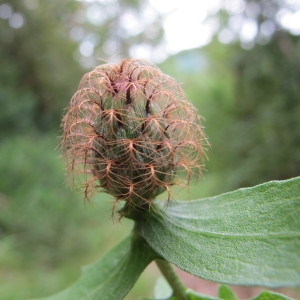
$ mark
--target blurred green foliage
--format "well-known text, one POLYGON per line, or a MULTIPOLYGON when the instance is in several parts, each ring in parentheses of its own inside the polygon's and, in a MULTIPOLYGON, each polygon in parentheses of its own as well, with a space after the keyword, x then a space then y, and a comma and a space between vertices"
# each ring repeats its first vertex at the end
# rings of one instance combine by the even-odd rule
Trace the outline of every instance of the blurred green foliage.
POLYGON ((234 124, 224 132, 230 144, 227 149, 231 162, 239 162, 238 172, 231 172, 236 186, 251 185, 269 180, 290 178, 300 174, 300 62, 300 39, 285 32, 278 32, 267 45, 258 45, 248 51, 241 51, 234 49, 231 55, 232 67, 232 73, 235 79, 234 88, 234 100, 232 110, 232 119, 234 124))
POLYGON ((37 127, 41 129, 49 129, 58 124, 62 114, 62 110, 76 87, 83 69, 78 63, 74 63, 72 52, 76 50, 77 44, 67 37, 67 32, 72 16, 76 11, 76 1, 47 1, 42 4, 33 7, 28 4, 36 1, 13 1, 5 5, 12 11, 7 13, 8 19, 0 19, 0 38, 1 42, 0 53, 1 57, 0 64, 0 106, 6 108, 0 111, 1 128, 11 132, 26 131, 32 127, 37 127), (25 24, 19 28, 14 28, 13 18, 17 14, 25 24))
MULTIPOLYGON (((21 299, 48 295, 65 287, 79 275, 79 266, 88 263, 107 250, 132 227, 129 221, 111 223, 110 214, 112 199, 102 194, 96 197, 92 206, 83 204, 81 195, 66 188, 63 163, 57 150, 60 120, 65 106, 74 92, 83 73, 93 65, 100 63, 99 58, 107 59, 130 56, 130 46, 142 44, 158 45, 162 37, 159 13, 153 20, 153 25, 132 35, 120 20, 126 13, 138 15, 146 1, 111 1, 87 2, 63 0, 58 1, 13 0, 0 4, 0 214, 0 299, 21 299), (79 49, 83 42, 95 42, 94 56, 90 58, 82 56, 79 49), (92 11, 104 11, 106 16, 99 24, 93 18, 89 20, 84 14, 88 9, 92 11), (12 16, 21 18, 22 23, 12 23, 12 16)), ((300 45, 299 36, 293 36, 278 25, 275 34, 263 40, 259 39, 250 50, 245 50, 237 43, 222 45, 215 39, 205 48, 186 51, 171 57, 161 64, 162 70, 179 81, 191 100, 205 119, 204 123, 211 146, 204 179, 192 188, 189 194, 183 191, 175 197, 192 199, 227 191, 240 186, 247 186, 273 179, 286 179, 300 174, 300 45)), ((146 275, 145 280, 138 284, 143 291, 152 279, 146 275)), ((257 17, 261 25, 266 19, 266 12, 257 17)), ((138 289, 127 299, 132 299, 140 293, 138 289)), ((226 21, 229 17, 222 11, 220 15, 226 21)), ((279 9, 276 5, 269 9, 279 9)))
POLYGON ((213 177, 216 184, 214 192, 221 192, 245 186, 249 186, 276 179, 287 179, 300 174, 300 62, 300 38, 283 31, 277 33, 267 45, 255 45, 251 50, 243 50, 237 44, 227 45, 221 45, 216 40, 205 48, 183 52, 167 60, 162 66, 163 70, 170 73, 181 82, 184 89, 201 114, 205 119, 204 123, 211 146, 208 152, 209 160, 207 164, 207 178, 213 177), (194 66, 186 68, 190 60, 194 61, 194 66))
MULTIPOLYGON (((67 189, 65 185, 63 164, 56 149, 57 137, 51 133, 45 135, 37 134, 17 135, 7 139, 0 145, 0 159, 1 171, 6 175, 1 177, 0 186, 0 276, 1 280, 0 289, 1 299, 24 299, 49 295, 62 289, 75 280, 79 275, 81 266, 89 263, 107 251, 131 229, 132 225, 130 221, 111 222, 111 213, 112 199, 104 195, 100 195, 94 199, 92 207, 89 203, 84 204, 80 195, 67 189)), ((147 288, 145 282, 154 283, 154 279, 148 275, 131 294, 133 298, 147 288)))

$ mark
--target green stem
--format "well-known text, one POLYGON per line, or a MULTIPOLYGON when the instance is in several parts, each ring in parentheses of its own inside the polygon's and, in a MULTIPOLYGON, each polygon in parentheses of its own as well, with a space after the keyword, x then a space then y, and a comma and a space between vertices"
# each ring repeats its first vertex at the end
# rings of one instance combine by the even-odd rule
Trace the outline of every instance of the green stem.
POLYGON ((159 259, 156 259, 155 261, 158 267, 172 288, 175 296, 180 300, 186 300, 188 299, 186 293, 187 288, 185 286, 181 280, 176 273, 172 266, 168 261, 159 259))

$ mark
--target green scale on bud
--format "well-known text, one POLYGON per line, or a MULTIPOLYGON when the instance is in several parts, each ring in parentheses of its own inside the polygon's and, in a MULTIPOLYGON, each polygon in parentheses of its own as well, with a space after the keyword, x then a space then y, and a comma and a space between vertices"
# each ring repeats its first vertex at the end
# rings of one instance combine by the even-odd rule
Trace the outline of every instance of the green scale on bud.
POLYGON ((193 106, 186 98, 182 90, 175 80, 164 74, 156 67, 143 60, 125 59, 119 64, 105 64, 97 67, 82 78, 78 90, 72 98, 62 123, 64 132, 62 144, 63 152, 68 164, 68 172, 74 175, 85 174, 83 181, 85 190, 85 196, 89 199, 92 193, 100 188, 104 191, 114 196, 117 201, 124 200, 131 206, 151 205, 151 201, 165 190, 170 196, 170 186, 176 183, 175 177, 184 179, 187 184, 193 174, 200 174, 202 168, 203 146, 206 142, 198 114, 193 106), (181 172, 186 175, 178 176, 181 172))

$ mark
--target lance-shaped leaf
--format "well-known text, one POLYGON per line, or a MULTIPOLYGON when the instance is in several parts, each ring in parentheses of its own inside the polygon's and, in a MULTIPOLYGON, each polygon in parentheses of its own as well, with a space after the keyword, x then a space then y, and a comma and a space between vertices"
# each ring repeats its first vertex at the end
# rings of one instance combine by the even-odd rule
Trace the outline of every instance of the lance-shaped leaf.
POLYGON ((98 261, 83 268, 83 272, 80 278, 75 283, 65 290, 55 295, 42 299, 53 300, 109 300, 114 299, 116 300, 123 299, 130 290, 144 269, 153 259, 158 257, 142 238, 133 235, 133 237, 129 237, 124 240, 104 256, 98 261))
POLYGON ((245 188, 213 197, 192 201, 171 201, 167 204, 157 203, 154 208, 157 213, 148 213, 138 221, 136 228, 154 250, 167 260, 173 263, 183 270, 200 277, 213 281, 231 284, 267 286, 271 287, 300 285, 300 177, 284 181, 274 181, 249 188, 245 188))

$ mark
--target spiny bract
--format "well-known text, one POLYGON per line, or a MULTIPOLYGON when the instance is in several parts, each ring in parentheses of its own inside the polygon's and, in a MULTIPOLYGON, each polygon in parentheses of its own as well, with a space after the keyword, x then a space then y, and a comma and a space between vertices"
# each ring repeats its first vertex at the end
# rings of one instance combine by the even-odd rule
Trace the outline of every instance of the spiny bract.
POLYGON ((97 67, 83 77, 77 91, 72 98, 62 122, 63 130, 62 149, 67 162, 68 173, 73 175, 84 174, 83 181, 86 198, 90 198, 91 194, 99 188, 114 196, 116 201, 125 200, 129 205, 138 206, 151 203, 154 198, 165 190, 170 194, 170 186, 174 184, 174 179, 182 171, 188 185, 191 175, 201 173, 203 152, 203 145, 206 141, 196 109, 192 105, 186 98, 182 90, 174 79, 164 74, 156 67, 143 60, 126 59, 117 64, 105 64, 97 67))

